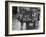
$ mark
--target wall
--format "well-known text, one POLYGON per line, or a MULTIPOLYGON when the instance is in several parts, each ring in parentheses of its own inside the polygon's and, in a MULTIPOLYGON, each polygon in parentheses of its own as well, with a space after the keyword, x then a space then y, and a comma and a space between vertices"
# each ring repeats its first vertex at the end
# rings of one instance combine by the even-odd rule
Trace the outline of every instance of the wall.
MULTIPOLYGON (((0 0, 0 37, 5 37, 5 0, 0 0)), ((40 35, 26 35, 26 36, 24 35, 24 36, 7 36, 7 37, 46 37, 46 32, 45 32, 45 34, 40 34, 40 35)), ((44 2, 45 3, 45 6, 46 6, 46 0, 16 0, 16 1, 44 2)), ((46 15, 45 15, 45 19, 46 19, 46 15)), ((46 7, 45 8, 46 9, 46 7)), ((15 1, 15 0, 14 1, 15 1)), ((45 11, 46 12, 46 11, 45 11)), ((46 13, 45 14, 46 14, 46 13)), ((45 31, 46 31, 46 30, 45 31)))

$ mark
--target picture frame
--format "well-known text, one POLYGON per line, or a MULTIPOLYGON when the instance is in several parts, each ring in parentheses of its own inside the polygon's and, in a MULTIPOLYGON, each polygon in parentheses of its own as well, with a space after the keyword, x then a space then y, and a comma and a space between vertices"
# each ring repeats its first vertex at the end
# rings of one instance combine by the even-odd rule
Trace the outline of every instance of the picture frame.
POLYGON ((45 34, 45 3, 41 3, 41 2, 25 2, 25 1, 5 1, 5 36, 18 36, 18 35, 35 35, 35 34, 45 34), (35 20, 35 22, 31 22, 35 20), (18 22, 15 21, 17 20, 18 22), (23 19, 21 20, 21 18, 23 19), (31 17, 31 18, 28 18, 31 17), (21 16, 23 16, 21 17, 21 16), (29 20, 29 19, 31 19, 29 20), (17 25, 17 24, 19 24, 17 25), (35 16, 36 15, 36 16, 35 16), (39 19, 38 19, 39 18, 39 19), (24 19, 25 19, 25 20, 24 19), (37 20, 36 19, 37 19, 37 20), (24 20, 24 21, 23 21, 24 20), (31 20, 31 21, 30 20, 31 20), (22 21, 22 22, 21 22, 22 21), (24 23, 23 22, 24 22, 24 23), (30 22, 30 23, 29 23, 30 22), (28 24, 28 25, 27 25, 28 24), (25 25, 26 25, 26 26, 25 25), (30 26, 29 26, 30 25, 30 26), (21 28, 21 29, 20 29, 21 28))

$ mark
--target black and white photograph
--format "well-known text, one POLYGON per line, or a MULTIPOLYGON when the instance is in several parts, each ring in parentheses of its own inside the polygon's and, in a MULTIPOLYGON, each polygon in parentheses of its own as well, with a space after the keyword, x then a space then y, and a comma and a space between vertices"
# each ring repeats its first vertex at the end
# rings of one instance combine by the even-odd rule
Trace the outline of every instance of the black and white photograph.
POLYGON ((27 30, 38 29, 39 28, 40 18, 40 8, 38 7, 21 7, 13 6, 12 9, 12 30, 27 30))
POLYGON ((8 35, 12 36, 13 34, 13 36, 18 35, 29 35, 40 34, 44 34, 45 30, 45 4, 44 3, 34 2, 24 2, 14 1, 10 2, 12 1, 6 1, 5 4, 5 35, 7 36, 8 35))

